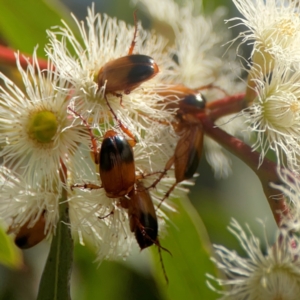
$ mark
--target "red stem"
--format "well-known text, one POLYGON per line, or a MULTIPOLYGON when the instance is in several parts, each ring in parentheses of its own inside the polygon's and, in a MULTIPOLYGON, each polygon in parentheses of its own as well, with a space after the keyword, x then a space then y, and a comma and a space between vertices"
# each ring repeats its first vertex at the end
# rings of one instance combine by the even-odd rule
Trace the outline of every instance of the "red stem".
POLYGON ((230 96, 211 102, 206 105, 206 109, 210 110, 209 115, 210 113, 210 119, 214 121, 221 117, 235 113, 239 113, 242 109, 246 108, 245 102, 244 101, 245 93, 241 93, 234 95, 230 96))
MULTIPOLYGON (((16 66, 16 62, 15 51, 9 48, 2 45, 0 45, 0 61, 10 65, 16 66)), ((24 55, 20 55, 20 63, 22 67, 27 67, 28 63, 24 56, 29 57, 29 61, 32 62, 30 55, 28 55, 22 54, 24 55)), ((42 59, 38 59, 39 66, 41 70, 49 68, 48 67, 48 65, 47 60, 42 59)))
POLYGON ((274 199, 272 196, 281 194, 281 192, 271 187, 269 183, 281 183, 280 177, 277 175, 278 168, 277 164, 265 158, 258 169, 260 156, 259 152, 252 151, 251 147, 240 140, 230 135, 216 126, 211 119, 209 115, 203 113, 197 115, 202 124, 205 132, 209 136, 247 164, 255 173, 259 178, 262 184, 264 192, 268 201, 277 225, 280 226, 282 215, 289 216, 289 210, 285 200, 284 196, 274 199))

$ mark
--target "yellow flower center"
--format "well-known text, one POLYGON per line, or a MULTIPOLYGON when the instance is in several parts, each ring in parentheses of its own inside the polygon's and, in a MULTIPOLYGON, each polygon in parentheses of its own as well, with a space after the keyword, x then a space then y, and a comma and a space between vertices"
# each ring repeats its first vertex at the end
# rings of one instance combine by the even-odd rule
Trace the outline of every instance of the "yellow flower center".
POLYGON ((30 137, 40 143, 48 143, 52 142, 55 135, 57 131, 58 125, 58 123, 56 117, 54 113, 50 111, 40 111, 33 114, 32 113, 31 119, 28 125, 28 130, 30 137))

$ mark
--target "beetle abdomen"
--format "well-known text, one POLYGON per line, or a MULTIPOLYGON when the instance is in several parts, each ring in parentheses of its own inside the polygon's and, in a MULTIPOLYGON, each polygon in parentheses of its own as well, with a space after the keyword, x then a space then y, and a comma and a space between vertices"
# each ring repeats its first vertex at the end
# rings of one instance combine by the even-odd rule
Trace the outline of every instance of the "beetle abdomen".
POLYGON ((103 187, 105 190, 108 197, 115 198, 123 196, 129 193, 132 189, 134 185, 135 181, 135 167, 134 160, 133 151, 130 145, 126 139, 113 131, 108 131, 105 135, 102 144, 99 156, 99 161, 100 165, 99 169, 103 187))

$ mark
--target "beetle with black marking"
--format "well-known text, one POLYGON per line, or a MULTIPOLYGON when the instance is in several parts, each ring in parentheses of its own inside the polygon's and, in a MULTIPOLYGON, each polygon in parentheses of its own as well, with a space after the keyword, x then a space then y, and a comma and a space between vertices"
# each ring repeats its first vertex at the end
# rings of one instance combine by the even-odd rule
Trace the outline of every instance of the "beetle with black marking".
MULTIPOLYGON (((96 142, 90 127, 82 117, 71 109, 71 111, 82 119, 90 132, 94 153, 96 163, 99 164, 99 173, 102 184, 100 186, 93 184, 73 185, 72 188, 97 189, 104 188, 107 197, 112 198, 119 198, 119 203, 123 208, 128 210, 128 214, 130 222, 130 229, 135 235, 138 244, 142 250, 154 244, 158 246, 160 258, 165 277, 167 281, 166 273, 162 262, 161 249, 170 252, 161 246, 158 239, 158 222, 154 206, 148 190, 144 186, 141 179, 150 175, 156 174, 157 172, 145 175, 136 175, 134 156, 132 146, 136 145, 133 140, 129 141, 113 130, 108 130, 104 135, 99 154, 97 152, 96 142)), ((99 219, 105 218, 114 213, 113 211, 104 217, 99 217, 99 219)))
POLYGON ((201 123, 195 116, 195 114, 205 110, 206 101, 203 95, 197 90, 190 89, 182 85, 169 86, 168 89, 158 91, 158 94, 164 96, 164 102, 166 105, 166 109, 177 109, 174 122, 172 123, 175 131, 179 137, 173 156, 168 160, 162 173, 148 188, 155 187, 171 168, 174 164, 175 174, 175 182, 166 193, 159 206, 169 196, 179 182, 192 178, 196 171, 199 164, 202 153, 204 133, 201 123))
POLYGON ((163 262, 161 253, 161 249, 165 250, 166 252, 170 253, 168 250, 160 245, 158 237, 158 222, 157 217, 153 203, 150 195, 148 189, 145 188, 141 180, 137 180, 135 187, 128 195, 128 197, 124 197, 120 199, 121 206, 126 209, 128 209, 128 213, 131 231, 135 234, 135 237, 140 248, 142 250, 153 245, 154 244, 158 247, 160 259, 165 278, 168 283, 168 280, 163 262))
POLYGON ((122 92, 128 94, 142 84, 142 83, 151 79, 159 73, 159 69, 153 58, 149 56, 141 54, 133 54, 134 49, 136 42, 136 38, 138 29, 137 25, 136 12, 134 12, 134 19, 135 27, 133 39, 127 55, 110 61, 103 65, 100 69, 97 75, 98 90, 105 86, 104 97, 107 105, 111 113, 124 133, 126 134, 136 141, 135 137, 127 127, 123 125, 112 108, 106 95, 111 94, 120 98, 120 104, 122 107, 122 92))
MULTIPOLYGON (((108 130, 104 135, 100 151, 98 154, 96 145, 95 138, 92 134, 90 128, 89 128, 92 139, 95 160, 95 164, 99 164, 99 172, 102 185, 100 186, 93 184, 73 185, 72 188, 77 187, 92 189, 97 189, 104 188, 107 197, 112 198, 118 198, 127 195, 133 188, 136 181, 135 167, 134 156, 132 147, 127 139, 113 130, 108 130)), ((136 144, 133 140, 132 144, 136 144)))
POLYGON ((39 218, 35 223, 34 225, 31 225, 31 220, 28 221, 23 225, 19 228, 12 227, 8 229, 8 234, 13 233, 15 233, 15 237, 14 239, 15 243, 19 248, 23 249, 27 249, 33 247, 45 239, 47 232, 45 232, 46 219, 45 216, 46 211, 43 211, 39 218))
POLYGON ((163 101, 166 105, 166 109, 179 109, 183 113, 195 113, 195 109, 200 110, 204 109, 206 104, 206 100, 202 93, 197 89, 191 89, 183 85, 171 85, 167 87, 169 88, 163 89, 155 90, 156 93, 164 97, 164 101, 163 101))
POLYGON ((100 69, 97 76, 98 90, 105 85, 105 96, 108 94, 112 94, 120 97, 122 102, 122 95, 118 92, 123 92, 126 94, 128 94, 139 86, 144 82, 154 77, 159 71, 159 69, 153 58, 149 56, 141 54, 133 54, 134 48, 136 43, 135 39, 136 39, 138 29, 137 26, 136 12, 134 12, 134 19, 135 27, 133 39, 127 55, 110 61, 103 65, 100 69))

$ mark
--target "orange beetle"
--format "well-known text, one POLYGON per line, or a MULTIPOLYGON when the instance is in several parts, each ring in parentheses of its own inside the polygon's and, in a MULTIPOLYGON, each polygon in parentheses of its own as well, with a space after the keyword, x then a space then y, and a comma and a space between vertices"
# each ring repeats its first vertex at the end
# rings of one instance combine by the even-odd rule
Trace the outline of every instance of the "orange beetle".
POLYGON ((128 198, 121 198, 121 204, 123 208, 128 208, 128 213, 130 221, 130 227, 131 231, 135 233, 136 239, 141 249, 147 248, 153 244, 157 244, 158 229, 158 225, 157 218, 152 200, 148 190, 147 191, 141 181, 137 181, 136 185, 136 189, 134 189, 128 194, 128 198))
POLYGON ((203 139, 204 135, 201 123, 199 121, 194 115, 195 113, 199 112, 205 108, 206 101, 203 95, 197 90, 190 89, 182 85, 174 85, 165 90, 158 91, 158 94, 164 96, 164 101, 166 104, 166 108, 177 108, 175 119, 173 126, 179 137, 173 156, 168 161, 165 166, 164 170, 159 177, 147 188, 155 187, 167 172, 174 164, 175 172, 175 182, 166 193, 159 206, 170 194, 173 191, 177 184, 192 177, 196 171, 201 157, 203 145, 203 139))
MULTIPOLYGON (((158 246, 161 263, 166 281, 168 281, 162 259, 161 249, 170 252, 161 246, 158 239, 158 225, 157 218, 152 200, 148 191, 139 179, 152 174, 137 176, 135 173, 135 166, 133 152, 132 148, 128 141, 123 137, 119 135, 113 130, 110 130, 105 133, 99 154, 99 172, 102 183, 101 187, 93 184, 75 185, 72 187, 78 187, 94 189, 104 188, 107 197, 112 198, 120 198, 120 203, 123 208, 128 209, 128 213, 130 221, 130 229, 135 235, 137 242, 142 250, 154 244, 158 246), (134 188, 136 184, 136 189, 134 188)), ((108 217, 113 211, 104 217, 100 217, 100 219, 108 217)))
POLYGON ((104 136, 99 154, 97 152, 96 142, 90 128, 88 127, 91 135, 95 159, 95 163, 99 165, 99 171, 102 184, 101 186, 93 184, 73 185, 72 188, 77 187, 92 189, 97 189, 104 188, 107 197, 112 198, 118 198, 127 195, 133 188, 136 181, 135 167, 133 151, 132 147, 126 139, 113 130, 108 130, 104 136))
POLYGON ((45 216, 45 210, 41 215, 40 217, 35 224, 31 227, 29 227, 30 225, 31 220, 30 220, 24 224, 24 225, 19 228, 14 228, 16 227, 9 228, 8 233, 11 233, 16 232, 15 240, 15 244, 20 248, 23 249, 27 249, 32 247, 36 245, 42 241, 46 236, 47 232, 45 234, 45 225, 46 221, 45 216))
POLYGON ((128 141, 124 137, 119 135, 113 130, 110 130, 105 133, 103 141, 101 147, 99 155, 99 168, 102 185, 106 192, 106 195, 111 198, 115 198, 123 196, 129 193, 133 188, 136 181, 134 157, 132 148, 128 141))
POLYGON ((127 56, 121 57, 105 64, 100 70, 98 74, 98 83, 99 87, 103 87, 106 82, 105 90, 105 94, 110 93, 120 97, 123 96, 115 92, 122 91, 126 94, 128 94, 144 82, 154 77, 159 71, 158 66, 151 57, 145 55, 137 54, 128 54, 127 56))
POLYGON ((159 71, 158 66, 150 56, 139 54, 132 54, 136 43, 135 39, 137 35, 137 25, 136 12, 134 12, 135 29, 133 39, 127 55, 108 62, 103 66, 100 69, 97 76, 98 90, 105 85, 105 92, 104 96, 108 107, 111 113, 123 131, 134 140, 136 141, 134 136, 127 127, 122 124, 113 110, 107 98, 107 94, 111 94, 120 98, 120 103, 122 106, 122 91, 126 94, 130 94, 130 92, 139 86, 144 82, 154 77, 159 71))
POLYGON ((196 109, 201 109, 205 108, 206 100, 202 94, 200 93, 198 89, 191 89, 183 85, 171 85, 166 89, 162 89, 154 91, 165 98, 163 102, 167 104, 166 108, 176 109, 179 108, 182 112, 187 113, 194 113, 196 109))
POLYGON ((126 94, 128 94, 144 82, 151 79, 159 72, 159 68, 152 58, 146 55, 138 54, 132 54, 136 43, 137 29, 138 31, 137 25, 136 12, 134 12, 134 17, 135 29, 133 39, 127 55, 113 60, 108 62, 100 68, 97 79, 98 89, 105 85, 105 95, 110 93, 117 96, 121 98, 122 102, 122 94, 117 93, 118 91, 122 91, 126 94))
MULTIPOLYGON (((157 218, 152 200, 148 191, 144 186, 140 179, 158 173, 156 172, 150 173, 146 175, 135 175, 135 165, 133 151, 130 142, 113 130, 108 130, 105 134, 102 142, 100 151, 98 156, 95 138, 92 133, 91 129, 85 120, 75 112, 73 112, 83 120, 90 133, 94 150, 95 162, 99 164, 99 172, 102 183, 101 187, 93 184, 75 185, 71 187, 79 187, 91 189, 97 189, 104 188, 107 197, 112 198, 120 198, 120 204, 123 208, 128 209, 128 213, 130 221, 130 229, 135 235, 137 242, 142 250, 154 244, 158 246, 162 265, 166 280, 167 278, 162 260, 161 249, 170 252, 161 246, 158 239, 158 225, 157 218)), ((110 216, 113 212, 99 219, 110 216)), ((130 141, 132 142, 134 146, 134 141, 130 141)))
POLYGON ((135 189, 131 190, 127 197, 120 198, 120 202, 122 207, 128 209, 128 213, 130 224, 130 228, 132 232, 134 232, 137 242, 142 250, 154 244, 158 247, 160 259, 165 278, 168 283, 168 280, 163 262, 161 252, 161 248, 169 253, 170 253, 167 249, 161 246, 158 239, 158 224, 157 217, 153 203, 150 195, 148 189, 146 189, 141 181, 137 180, 135 189))

